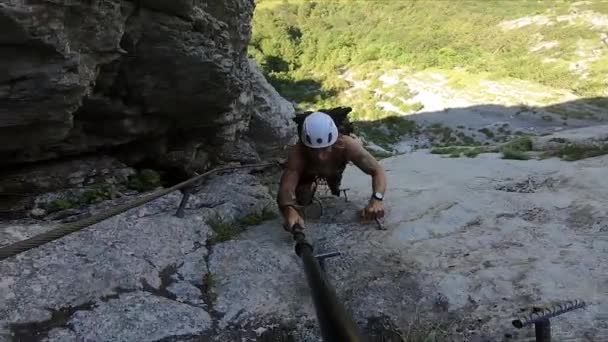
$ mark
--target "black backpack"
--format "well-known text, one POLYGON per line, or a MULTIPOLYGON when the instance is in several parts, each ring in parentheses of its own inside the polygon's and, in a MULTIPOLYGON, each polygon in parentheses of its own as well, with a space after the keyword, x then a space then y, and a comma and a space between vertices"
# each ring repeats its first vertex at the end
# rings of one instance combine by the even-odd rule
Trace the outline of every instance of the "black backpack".
MULTIPOLYGON (((329 109, 320 109, 316 111, 325 113, 329 115, 333 119, 335 123, 338 128, 339 133, 346 135, 350 135, 353 131, 353 125, 348 118, 348 114, 352 111, 352 107, 336 107, 329 109)), ((302 113, 297 113, 293 120, 297 125, 298 137, 300 137, 303 124, 305 118, 309 115, 315 112, 315 111, 307 111, 302 113)))

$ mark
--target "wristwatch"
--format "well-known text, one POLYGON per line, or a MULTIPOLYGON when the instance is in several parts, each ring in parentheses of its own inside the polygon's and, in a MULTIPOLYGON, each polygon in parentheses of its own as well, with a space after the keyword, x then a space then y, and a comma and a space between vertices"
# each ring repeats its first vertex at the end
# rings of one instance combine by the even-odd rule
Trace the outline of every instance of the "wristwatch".
POLYGON ((379 192, 375 192, 372 196, 372 198, 376 199, 377 200, 382 201, 383 199, 383 194, 379 192))

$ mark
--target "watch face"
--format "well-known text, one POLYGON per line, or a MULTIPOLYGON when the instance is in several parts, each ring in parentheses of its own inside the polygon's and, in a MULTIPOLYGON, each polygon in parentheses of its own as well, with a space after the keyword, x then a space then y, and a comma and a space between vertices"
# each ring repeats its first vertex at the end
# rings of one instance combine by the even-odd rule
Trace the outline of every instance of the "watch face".
POLYGON ((382 194, 377 192, 377 193, 374 194, 374 198, 375 197, 378 199, 383 199, 383 195, 382 194))

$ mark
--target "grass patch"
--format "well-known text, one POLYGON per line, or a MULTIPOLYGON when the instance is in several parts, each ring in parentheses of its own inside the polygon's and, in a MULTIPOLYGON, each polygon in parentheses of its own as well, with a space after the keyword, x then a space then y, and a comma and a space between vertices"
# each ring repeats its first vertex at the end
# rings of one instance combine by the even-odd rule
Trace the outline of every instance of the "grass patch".
POLYGON ((161 178, 159 173, 153 170, 149 169, 141 169, 137 174, 129 176, 127 186, 128 188, 142 192, 151 190, 156 188, 161 185, 161 178))
POLYGON ((452 136, 453 131, 452 128, 445 126, 440 123, 433 123, 428 127, 426 131, 430 134, 438 137, 441 144, 445 144, 454 143, 457 141, 456 137, 452 136))
POLYGON ((218 243, 230 240, 234 238, 241 233, 245 229, 241 225, 234 223, 228 221, 220 215, 216 213, 213 217, 209 218, 206 222, 209 227, 214 231, 215 235, 211 240, 212 243, 218 243))
POLYGON ((394 155, 391 153, 381 151, 368 148, 365 149, 375 158, 379 160, 391 157, 394 155))
POLYGON ((463 155, 466 157, 471 158, 477 157, 479 154, 492 152, 490 149, 482 147, 470 147, 452 146, 447 147, 435 147, 429 152, 433 154, 438 154, 447 155, 451 158, 457 158, 463 155))
POLYGON ((564 160, 569 161, 574 161, 594 157, 608 154, 608 145, 596 146, 576 145, 572 144, 568 144, 562 148, 557 152, 557 155, 564 160))
POLYGON ((505 148, 507 149, 503 149, 502 154, 502 159, 521 160, 526 160, 530 159, 526 152, 505 148))
POLYGON ((391 149, 391 145, 395 144, 401 141, 404 136, 411 136, 419 133, 419 128, 415 122, 396 116, 392 116, 381 120, 369 122, 362 121, 353 123, 355 134, 363 136, 367 140, 372 142, 385 149, 391 149))
POLYGON ((505 145, 505 148, 524 152, 531 151, 533 146, 533 143, 531 138, 527 136, 525 136, 513 140, 505 145))
POLYGON ((106 200, 110 200, 119 196, 116 190, 113 186, 108 184, 101 185, 96 186, 84 192, 79 198, 79 202, 85 204, 93 204, 102 202, 106 200))
POLYGON ((234 238, 244 231, 247 226, 257 225, 265 221, 275 219, 278 215, 268 207, 264 207, 261 211, 253 212, 233 222, 226 219, 217 213, 207 219, 206 224, 214 231, 215 235, 210 241, 214 244, 234 239, 234 238))
POLYGON ((202 284, 203 282, 204 295, 208 298, 206 298, 209 303, 207 304, 211 304, 214 303, 217 299, 217 294, 211 290, 216 285, 216 281, 213 275, 209 272, 203 276, 202 284))
POLYGON ((111 200, 120 196, 118 192, 114 186, 110 184, 100 184, 92 187, 77 195, 65 195, 69 198, 63 198, 52 201, 45 207, 48 212, 55 212, 79 207, 86 205, 100 203, 106 200, 111 200))
POLYGON ((65 210, 73 208, 78 206, 77 202, 70 199, 58 199, 49 203, 46 208, 48 212, 53 212, 65 210))
POLYGON ((481 144, 472 137, 467 135, 463 132, 458 132, 457 134, 456 132, 456 136, 460 138, 463 145, 470 146, 477 146, 481 144))
POLYGON ((487 138, 494 138, 495 136, 494 132, 487 128, 481 128, 483 129, 479 129, 478 131, 486 135, 487 138))
POLYGON ((532 138, 525 136, 513 140, 503 146, 502 151, 502 159, 522 160, 526 160, 530 159, 529 155, 526 153, 532 150, 532 138))
POLYGON ((276 218, 277 214, 273 211, 267 207, 265 207, 259 212, 253 212, 242 218, 239 221, 240 224, 247 226, 257 225, 265 221, 271 220, 276 218))
POLYGON ((414 102, 416 103, 404 103, 397 105, 398 109, 402 112, 406 113, 415 112, 422 110, 424 107, 423 103, 418 102, 414 102))

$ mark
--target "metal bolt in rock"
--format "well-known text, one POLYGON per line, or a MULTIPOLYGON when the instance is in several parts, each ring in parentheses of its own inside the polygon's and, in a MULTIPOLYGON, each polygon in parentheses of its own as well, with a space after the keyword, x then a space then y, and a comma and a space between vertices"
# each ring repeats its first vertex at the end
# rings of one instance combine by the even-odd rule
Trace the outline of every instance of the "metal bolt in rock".
POLYGON ((536 342, 551 342, 551 331, 550 318, 558 316, 564 313, 585 307, 586 303, 583 301, 576 300, 556 305, 548 309, 536 311, 530 315, 522 317, 512 321, 512 324, 519 329, 529 325, 534 324, 535 328, 536 342))

